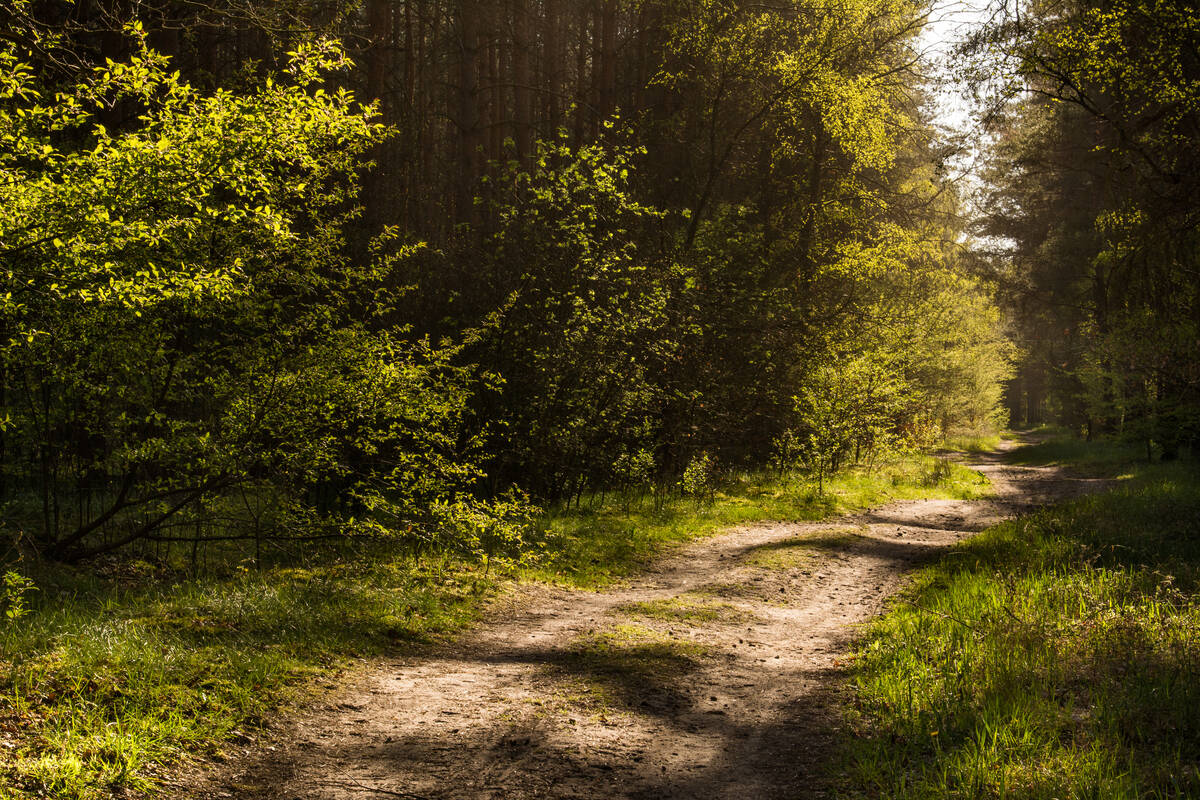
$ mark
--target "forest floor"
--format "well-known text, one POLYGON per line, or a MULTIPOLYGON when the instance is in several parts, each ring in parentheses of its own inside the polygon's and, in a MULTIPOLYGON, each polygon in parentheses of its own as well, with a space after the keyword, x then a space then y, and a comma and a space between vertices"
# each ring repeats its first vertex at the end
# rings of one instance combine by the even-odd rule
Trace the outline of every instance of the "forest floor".
POLYGON ((230 797, 258 800, 345 800, 351 798, 821 798, 833 792, 842 719, 839 691, 859 624, 879 614, 913 568, 937 557, 959 541, 1008 517, 1107 486, 1106 480, 1078 478, 1056 467, 1015 466, 1004 459, 1008 441, 997 454, 971 456, 969 464, 991 479, 997 495, 989 500, 906 500, 822 523, 770 523, 745 526, 680 548, 623 585, 596 593, 531 585, 497 605, 474 631, 429 653, 369 661, 313 708, 278 724, 258 743, 230 754, 228 762, 183 778, 171 796, 230 797))

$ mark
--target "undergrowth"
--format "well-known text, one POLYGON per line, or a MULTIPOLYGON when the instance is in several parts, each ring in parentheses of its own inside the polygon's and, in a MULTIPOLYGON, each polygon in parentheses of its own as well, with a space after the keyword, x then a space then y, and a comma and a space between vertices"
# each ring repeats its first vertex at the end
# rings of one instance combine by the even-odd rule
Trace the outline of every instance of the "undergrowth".
POLYGON ((1121 445, 1057 440, 1020 451, 1014 458, 1024 463, 1067 463, 1105 474, 1130 474, 1133 478, 1113 492, 1077 500, 994 528, 956 548, 938 564, 922 570, 904 601, 870 628, 853 667, 852 762, 846 795, 903 799, 963 798, 1080 799, 1184 798, 1200 796, 1200 608, 1200 476, 1193 465, 1137 465, 1121 445))
POLYGON ((973 472, 926 458, 913 458, 873 471, 849 471, 828 484, 823 495, 799 479, 739 476, 713 495, 711 503, 676 498, 657 507, 649 498, 611 498, 543 515, 533 539, 533 558, 490 568, 444 553, 420 553, 385 543, 336 549, 252 570, 248 553, 226 552, 227 569, 189 578, 187 563, 123 561, 80 568, 20 566, 33 578, 36 590, 24 593, 25 616, 0 624, 0 800, 49 796, 63 800, 100 800, 135 792, 156 793, 169 764, 190 756, 215 756, 235 742, 250 740, 265 719, 319 691, 323 679, 357 657, 421 647, 467 626, 497 593, 525 579, 596 589, 633 572, 665 547, 704 536, 732 525, 768 519, 810 520, 892 499, 940 496, 973 497, 990 491, 985 479, 973 472))

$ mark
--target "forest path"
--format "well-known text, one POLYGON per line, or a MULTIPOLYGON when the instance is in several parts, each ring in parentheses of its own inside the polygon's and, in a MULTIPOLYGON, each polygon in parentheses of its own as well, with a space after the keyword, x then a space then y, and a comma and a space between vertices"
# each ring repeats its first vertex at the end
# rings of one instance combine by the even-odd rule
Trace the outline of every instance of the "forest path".
POLYGON ((1102 487, 1104 482, 1068 476, 1055 468, 1006 465, 1000 453, 971 458, 970 465, 990 477, 998 496, 978 501, 932 500, 900 502, 824 523, 770 523, 737 528, 679 549, 624 586, 599 593, 533 588, 520 605, 432 654, 375 661, 323 704, 281 725, 272 741, 200 779, 194 796, 289 800, 364 800, 368 798, 817 798, 827 796, 825 777, 840 719, 835 692, 857 625, 878 614, 912 568, 942 553, 960 539, 1041 505, 1102 487))

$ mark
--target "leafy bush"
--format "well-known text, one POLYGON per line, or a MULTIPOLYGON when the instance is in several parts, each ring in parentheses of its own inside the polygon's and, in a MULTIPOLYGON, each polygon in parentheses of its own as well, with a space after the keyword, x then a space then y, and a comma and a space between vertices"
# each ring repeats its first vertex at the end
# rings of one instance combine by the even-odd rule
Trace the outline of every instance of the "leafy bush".
POLYGON ((139 25, 128 29, 136 53, 55 94, 41 84, 10 42, 0 46, 0 231, 4 292, 0 292, 0 388, 6 515, 15 520, 44 554, 73 561, 144 540, 167 542, 402 533, 430 539, 458 513, 483 514, 487 506, 471 499, 480 439, 466 430, 468 402, 479 380, 471 370, 450 365, 453 351, 410 340, 391 320, 392 269, 413 251, 402 247, 393 259, 358 265, 345 256, 345 222, 353 217, 354 172, 384 132, 346 90, 325 90, 330 73, 349 65, 337 46, 324 42, 293 51, 286 70, 244 93, 202 92, 169 71, 167 59, 147 48, 139 25), (135 123, 112 132, 99 122, 100 110, 119 102, 142 110, 135 123))
MULTIPOLYGON (((620 476, 613 476, 613 454, 626 452, 635 460, 618 469, 644 470, 638 452, 649 447, 663 389, 653 380, 675 345, 665 330, 670 273, 639 249, 637 234, 662 218, 659 212, 635 199, 629 186, 634 163, 644 153, 638 148, 614 144, 585 146, 574 150, 558 141, 540 143, 534 161, 510 163, 483 191, 497 226, 470 260, 470 278, 484 304, 474 311, 480 323, 476 344, 465 352, 504 379, 492 411, 499 422, 493 447, 505 456, 494 464, 494 477, 502 483, 519 482, 545 498, 567 497, 620 476)), ((467 308, 454 310, 462 318, 467 308)))
POLYGON ((684 471, 680 484, 681 488, 685 495, 695 498, 699 502, 712 502, 717 483, 717 471, 716 462, 708 452, 702 451, 692 457, 684 471))

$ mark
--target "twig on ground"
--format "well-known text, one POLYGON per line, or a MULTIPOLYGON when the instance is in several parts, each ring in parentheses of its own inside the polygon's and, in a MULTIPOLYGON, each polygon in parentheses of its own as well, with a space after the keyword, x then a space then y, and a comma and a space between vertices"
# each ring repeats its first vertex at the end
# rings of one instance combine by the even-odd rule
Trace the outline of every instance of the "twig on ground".
POLYGON ((975 627, 959 618, 940 612, 925 608, 917 603, 910 601, 910 604, 919 611, 935 615, 956 623, 972 631, 976 631, 975 627))

